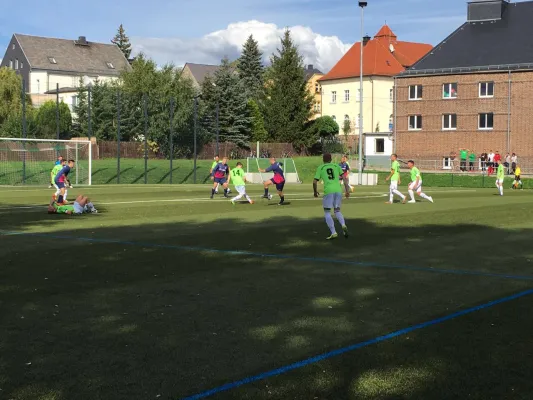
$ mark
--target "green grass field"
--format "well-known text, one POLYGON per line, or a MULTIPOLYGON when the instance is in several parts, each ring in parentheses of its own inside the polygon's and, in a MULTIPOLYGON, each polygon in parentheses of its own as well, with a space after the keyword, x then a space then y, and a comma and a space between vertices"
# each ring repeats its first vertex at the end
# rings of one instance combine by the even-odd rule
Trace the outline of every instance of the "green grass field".
MULTIPOLYGON (((107 184, 144 184, 145 168, 143 159, 120 159, 120 182, 118 180, 117 159, 93 160, 92 171, 92 183, 96 185, 107 184)), ((495 182, 495 176, 488 177, 480 174, 473 175, 458 173, 427 173, 423 171, 424 187, 451 187, 492 188, 495 182)), ((149 160, 147 171, 147 184, 170 184, 170 162, 166 160, 149 160)), ((27 164, 25 185, 47 185, 52 162, 36 162, 27 164)), ((194 184, 194 165, 192 160, 180 160, 173 160, 172 179, 172 184, 194 184)), ((22 162, 2 162, 0 172, 0 185, 23 185, 23 175, 22 162)), ((305 183, 312 182, 316 168, 321 162, 321 157, 298 157, 293 159, 300 178, 305 183)), ((209 182, 209 172, 212 162, 211 160, 198 160, 196 172, 196 183, 204 184, 209 182)), ((71 181, 84 185, 88 180, 88 166, 86 161, 81 161, 78 166, 78 180, 76 180, 76 170, 71 175, 71 181)), ((378 173, 378 185, 388 185, 385 179, 389 172, 366 170, 370 173, 378 173)), ((533 188, 533 179, 523 178, 524 188, 533 188)), ((403 165, 402 176, 405 182, 409 181, 408 169, 403 165)), ((230 167, 234 167, 239 160, 229 160, 230 167)), ((513 179, 510 175, 507 179, 509 187, 513 179)), ((240 160, 243 164, 246 170, 246 160, 240 160)), ((256 169, 249 172, 257 172, 257 166, 253 164, 256 169)), ((351 165, 355 170, 358 165, 351 165)))
POLYGON ((52 192, 39 188, 0 188, 0 398, 21 400, 254 399, 338 400, 349 399, 531 399, 533 355, 531 308, 533 304, 532 192, 507 190, 502 198, 493 189, 428 188, 436 203, 385 205, 386 187, 359 188, 342 206, 352 235, 329 243, 320 200, 312 197, 310 184, 286 186, 287 206, 259 199, 262 187, 250 186, 249 191, 258 202, 233 206, 220 196, 210 201, 208 185, 109 185, 70 190, 70 199, 81 190, 92 198, 100 214, 83 216, 47 215, 45 206, 52 192), (309 358, 340 349, 337 353, 309 358))

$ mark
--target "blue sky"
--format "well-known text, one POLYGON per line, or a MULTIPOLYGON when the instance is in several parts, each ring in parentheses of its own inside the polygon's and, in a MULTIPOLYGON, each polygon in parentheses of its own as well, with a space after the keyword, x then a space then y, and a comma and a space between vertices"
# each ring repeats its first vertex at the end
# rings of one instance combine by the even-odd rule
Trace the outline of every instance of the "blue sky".
MULTIPOLYGON (((123 23, 136 48, 141 49, 161 62, 172 61, 180 65, 183 61, 204 62, 211 50, 218 57, 217 44, 224 46, 223 40, 208 46, 196 56, 189 45, 213 32, 227 30, 229 24, 254 20, 282 27, 305 26, 316 35, 337 37, 345 45, 358 40, 360 33, 360 13, 356 0, 156 0, 150 2, 137 0, 117 0, 113 1, 91 0, 81 7, 69 0, 54 0, 49 2, 40 0, 27 0, 23 2, 10 2, 9 13, 0 13, 0 58, 13 32, 52 37, 75 38, 83 34, 91 41, 109 41, 119 24, 123 23), (166 43, 172 43, 169 49, 165 50, 166 43)), ((365 33, 373 36, 386 20, 400 40, 415 41, 436 44, 463 22, 466 17, 466 0, 368 0, 369 4, 365 11, 365 33)), ((224 40, 238 41, 230 31, 224 40)), ((226 47, 223 52, 234 53, 226 47)), ((312 61, 313 55, 312 51, 308 58, 312 61)))

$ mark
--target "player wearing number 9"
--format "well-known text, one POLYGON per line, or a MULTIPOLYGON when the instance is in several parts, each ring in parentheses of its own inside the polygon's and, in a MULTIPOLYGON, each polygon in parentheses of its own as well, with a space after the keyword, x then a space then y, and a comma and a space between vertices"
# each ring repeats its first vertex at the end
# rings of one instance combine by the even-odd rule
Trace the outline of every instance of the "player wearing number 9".
POLYGON ((314 196, 318 197, 319 194, 317 188, 318 183, 321 179, 324 183, 324 190, 323 205, 326 223, 330 230, 331 235, 326 239, 329 240, 336 239, 338 236, 335 229, 335 224, 331 212, 332 208, 336 218, 342 226, 343 233, 346 238, 348 237, 348 229, 341 211, 342 195, 341 176, 343 172, 340 166, 337 164, 332 163, 332 158, 331 154, 327 153, 323 155, 323 160, 324 164, 319 167, 316 172, 313 183, 314 196))

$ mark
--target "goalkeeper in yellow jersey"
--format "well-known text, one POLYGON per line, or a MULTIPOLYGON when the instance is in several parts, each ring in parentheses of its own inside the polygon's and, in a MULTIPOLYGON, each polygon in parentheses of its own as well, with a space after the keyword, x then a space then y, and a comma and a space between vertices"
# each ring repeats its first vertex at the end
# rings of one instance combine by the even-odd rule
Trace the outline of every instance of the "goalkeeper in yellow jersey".
POLYGON ((523 184, 521 180, 521 168, 518 166, 516 166, 515 171, 515 178, 513 182, 512 189, 518 189, 519 185, 520 187, 520 189, 523 190, 523 184))

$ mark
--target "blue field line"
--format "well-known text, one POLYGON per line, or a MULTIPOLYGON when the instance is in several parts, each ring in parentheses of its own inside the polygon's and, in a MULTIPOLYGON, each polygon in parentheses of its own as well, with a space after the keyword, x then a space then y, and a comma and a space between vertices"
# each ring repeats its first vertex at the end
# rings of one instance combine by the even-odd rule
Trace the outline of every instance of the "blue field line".
POLYGON ((0 230, 0 235, 7 236, 26 236, 50 239, 61 239, 83 241, 94 243, 127 245, 148 248, 155 248, 196 252, 205 252, 218 253, 228 255, 237 255, 261 258, 282 259, 288 260, 348 265, 365 268, 379 268, 405 270, 469 276, 477 276, 499 278, 515 280, 533 280, 533 276, 505 274, 454 269, 431 268, 423 267, 385 264, 369 262, 343 260, 335 259, 308 257, 304 257, 292 255, 259 253, 237 250, 228 250, 193 246, 173 245, 144 242, 127 241, 116 239, 108 239, 85 237, 80 237, 42 233, 36 233, 0 230))
POLYGON ((440 318, 435 319, 402 329, 391 333, 325 353, 272 370, 256 375, 247 377, 243 379, 225 384, 197 394, 180 399, 183 400, 197 400, 209 397, 219 393, 234 389, 247 384, 284 374, 290 371, 297 369, 337 356, 365 347, 385 341, 434 325, 438 324, 469 314, 520 298, 533 294, 533 288, 519 293, 460 311, 454 313, 440 318))

